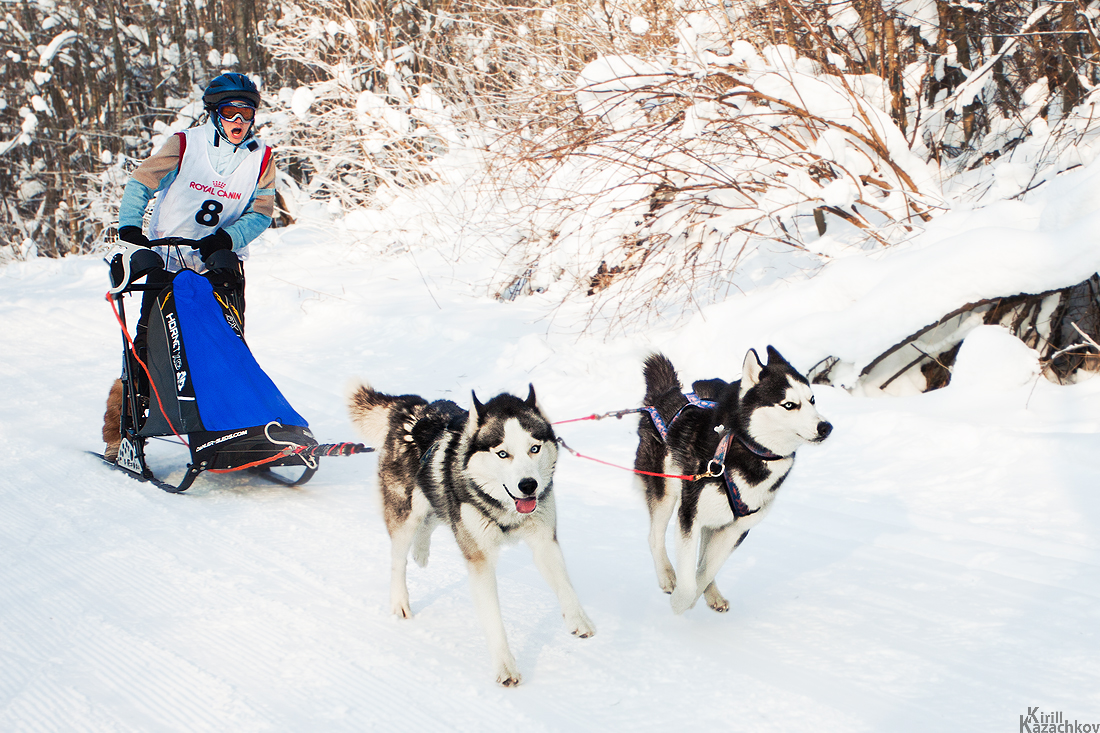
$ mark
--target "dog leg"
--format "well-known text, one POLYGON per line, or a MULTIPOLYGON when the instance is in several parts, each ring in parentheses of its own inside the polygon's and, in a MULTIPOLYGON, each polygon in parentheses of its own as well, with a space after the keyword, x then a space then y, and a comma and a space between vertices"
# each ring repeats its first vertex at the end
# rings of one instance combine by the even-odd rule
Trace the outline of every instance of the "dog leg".
MULTIPOLYGON (((704 527, 701 534, 699 554, 699 561, 697 569, 697 587, 704 588, 703 595, 709 607, 718 612, 728 611, 728 602, 721 594, 713 578, 706 578, 706 568, 708 564, 708 558, 713 548, 711 541, 720 530, 704 527)), ((720 567, 722 561, 715 561, 712 557, 709 565, 715 568, 720 567)))
POLYGON ((721 594, 714 580, 717 573, 735 548, 739 546, 749 531, 739 531, 736 522, 723 528, 708 532, 701 548, 696 585, 705 589, 703 594, 709 607, 720 613, 728 611, 729 603, 721 594))
POLYGON ((558 598, 567 625, 573 635, 583 638, 588 638, 596 633, 595 627, 584 611, 567 574, 563 555, 559 544, 549 528, 545 528, 530 536, 527 541, 532 550, 534 561, 540 572, 558 598))
POLYGON ((713 592, 718 590, 716 586, 712 589, 710 585, 703 583, 705 560, 711 540, 716 531, 713 528, 704 526, 701 530, 696 573, 696 580, 697 588, 703 588, 703 595, 708 601, 708 606, 713 592))
POLYGON ((668 523, 675 509, 678 494, 671 491, 671 483, 662 477, 645 474, 669 473, 668 449, 658 435, 655 428, 644 419, 639 425, 639 443, 635 459, 634 470, 646 473, 638 473, 637 479, 643 489, 650 518, 649 544, 659 587, 666 593, 670 593, 675 589, 676 575, 667 553, 665 539, 668 523))
POLYGON ((431 535, 434 530, 440 523, 439 517, 433 512, 428 515, 418 526, 413 540, 412 555, 414 560, 418 566, 423 567, 427 565, 429 557, 431 535))
POLYGON ((401 517, 387 517, 387 526, 391 539, 391 609, 393 614, 406 618, 412 617, 406 578, 409 552, 415 540, 423 531, 422 526, 430 521, 431 509, 426 499, 421 494, 413 494, 408 513, 401 517))
POLYGON ((698 497, 702 487, 698 484, 684 480, 682 484, 682 495, 678 506, 676 528, 677 545, 676 562, 677 584, 672 594, 671 603, 673 612, 679 615, 695 605, 700 593, 697 583, 697 575, 699 551, 704 532, 698 513, 698 497))
MULTIPOLYGON (((675 510, 677 498, 667 487, 663 497, 659 501, 648 496, 651 522, 648 538, 659 586, 662 591, 669 594, 673 592, 676 586, 676 573, 669 558, 666 547, 666 535, 668 524, 675 510)), ((664 481, 664 479, 650 478, 651 481, 664 481)))
POLYGON ((673 612, 678 615, 693 607, 699 596, 696 569, 697 564, 696 559, 700 536, 700 529, 693 524, 690 532, 684 532, 681 527, 678 533, 677 556, 677 585, 672 593, 671 602, 673 612))
POLYGON ((391 545, 391 610, 393 614, 406 618, 412 617, 406 578, 407 562, 410 547, 419 525, 410 516, 406 521, 390 529, 391 545))
POLYGON ((500 609, 495 564, 495 559, 484 556, 468 561, 468 565, 473 601, 487 638, 492 665, 498 683, 507 686, 519 685, 521 678, 513 656, 509 649, 500 609))

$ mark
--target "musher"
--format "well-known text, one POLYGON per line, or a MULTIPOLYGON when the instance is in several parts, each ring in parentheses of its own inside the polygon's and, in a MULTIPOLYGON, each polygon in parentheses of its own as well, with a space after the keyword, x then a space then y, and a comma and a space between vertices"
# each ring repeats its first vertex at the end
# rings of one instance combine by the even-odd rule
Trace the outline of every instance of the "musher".
MULTIPOLYGON (((166 263, 166 270, 149 273, 147 284, 170 283, 172 274, 184 268, 211 274, 213 280, 230 284, 236 291, 241 327, 244 323, 244 274, 242 261, 247 258, 247 246, 269 226, 274 216, 276 171, 270 147, 254 137, 254 119, 262 100, 257 87, 244 73, 226 73, 215 78, 202 95, 207 119, 203 124, 172 135, 162 147, 138 167, 128 181, 120 204, 118 237, 125 242, 149 248, 151 240, 172 237, 188 240, 182 247, 155 247, 166 263), (149 201, 158 193, 146 236, 141 227, 149 201)), ((115 459, 121 439, 119 415, 122 405, 122 380, 116 380, 108 399, 103 429, 107 460, 115 459)), ((149 316, 157 298, 155 291, 144 292, 134 343, 136 355, 144 361, 149 316)), ((134 375, 144 384, 144 375, 134 375)))

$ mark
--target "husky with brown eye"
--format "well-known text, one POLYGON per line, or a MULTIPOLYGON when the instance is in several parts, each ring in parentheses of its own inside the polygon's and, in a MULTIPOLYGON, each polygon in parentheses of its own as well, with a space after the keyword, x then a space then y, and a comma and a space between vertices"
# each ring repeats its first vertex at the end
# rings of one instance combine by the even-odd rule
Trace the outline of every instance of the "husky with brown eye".
POLYGON ((349 405, 352 421, 371 445, 380 449, 378 480, 386 525, 391 538, 391 605, 394 614, 408 619, 412 614, 406 580, 408 553, 421 567, 427 564, 431 532, 440 524, 449 525, 467 562, 474 604, 486 634, 497 682, 510 687, 522 680, 507 641, 497 593, 496 562, 501 545, 523 539, 531 548, 536 566, 558 598, 568 631, 582 638, 593 636, 596 630, 582 608, 568 576, 557 537, 553 479, 558 447, 552 426, 538 406, 533 385, 525 400, 505 392, 482 404, 473 393, 469 411, 450 401, 429 402, 416 395, 389 396, 361 384, 351 394, 349 405))
POLYGON ((653 354, 643 364, 646 387, 644 414, 639 423, 635 469, 653 474, 669 474, 687 477, 675 479, 639 474, 651 520, 649 542, 660 588, 671 595, 672 610, 679 615, 694 605, 701 594, 714 611, 727 612, 729 605, 714 581, 719 569, 752 528, 767 514, 775 495, 792 468, 796 451, 802 444, 824 442, 833 428, 818 412, 810 383, 769 345, 767 365, 761 362, 755 350, 747 351, 740 381, 729 383, 719 379, 696 381, 690 394, 684 395, 675 367, 663 354, 653 354), (676 566, 670 561, 665 542, 667 527, 675 515, 676 566))

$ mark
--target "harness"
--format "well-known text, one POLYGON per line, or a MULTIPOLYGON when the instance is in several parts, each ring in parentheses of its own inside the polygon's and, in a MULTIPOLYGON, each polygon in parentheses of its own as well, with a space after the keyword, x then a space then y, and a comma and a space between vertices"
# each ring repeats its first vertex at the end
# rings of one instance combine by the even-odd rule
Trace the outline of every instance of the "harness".
POLYGON ((442 439, 442 435, 426 449, 420 459, 418 471, 423 469, 427 465, 442 439))
POLYGON ((667 438, 669 429, 685 408, 689 406, 699 407, 703 409, 712 409, 717 406, 717 402, 710 400, 704 400, 698 397, 694 391, 683 395, 688 401, 675 414, 670 421, 666 424, 660 415, 656 407, 645 405, 640 408, 649 415, 663 442, 667 443, 667 438))
MULTIPOLYGON (((767 461, 779 460, 785 457, 769 451, 753 441, 736 433, 733 429, 723 427, 722 435, 713 458, 708 462, 705 477, 723 476, 728 501, 735 519, 751 515, 759 510, 750 510, 741 498, 739 489, 725 464, 725 460, 732 438, 736 438, 744 447, 760 459, 767 461)), ((686 407, 691 406, 707 409, 714 409, 717 405, 716 401, 700 399, 693 391, 683 395, 689 401, 681 407, 667 424, 654 406, 644 406, 640 408, 649 415, 663 442, 667 443, 668 431, 686 407)))

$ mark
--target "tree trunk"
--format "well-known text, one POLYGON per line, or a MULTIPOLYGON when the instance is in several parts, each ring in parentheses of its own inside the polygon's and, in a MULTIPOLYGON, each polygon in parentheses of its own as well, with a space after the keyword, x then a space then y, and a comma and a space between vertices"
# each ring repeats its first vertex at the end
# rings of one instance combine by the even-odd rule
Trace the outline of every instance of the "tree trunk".
POLYGON ((883 21, 885 50, 884 57, 886 72, 886 81, 892 93, 892 99, 891 116, 904 135, 907 129, 906 108, 900 67, 902 62, 901 56, 897 42, 895 21, 892 16, 885 16, 883 21))
POLYGON ((114 84, 114 117, 110 126, 117 132, 121 123, 125 118, 125 94, 127 74, 123 47, 121 41, 121 30, 118 14, 117 0, 108 0, 107 5, 112 27, 114 32, 112 44, 115 75, 114 84))
POLYGON ((879 64, 878 37, 876 30, 876 22, 878 17, 882 12, 878 0, 864 0, 861 4, 861 12, 863 27, 865 35, 865 43, 866 73, 877 73, 879 64))

